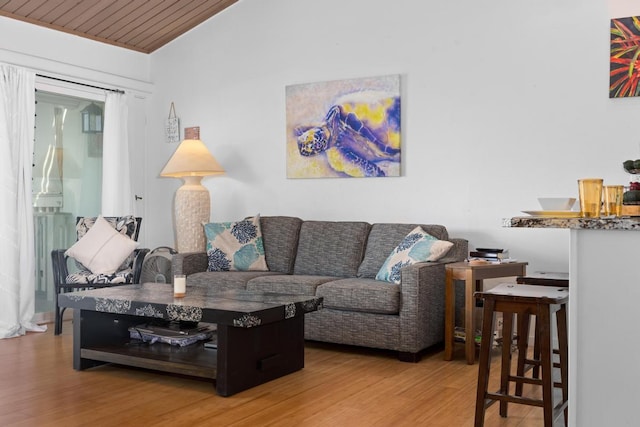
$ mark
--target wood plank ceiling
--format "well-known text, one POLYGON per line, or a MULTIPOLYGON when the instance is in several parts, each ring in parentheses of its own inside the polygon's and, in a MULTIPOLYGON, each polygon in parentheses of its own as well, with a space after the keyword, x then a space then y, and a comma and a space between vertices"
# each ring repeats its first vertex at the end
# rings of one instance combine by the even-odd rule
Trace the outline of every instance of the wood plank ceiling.
POLYGON ((159 48, 235 3, 238 0, 55 0, 0 0, 0 15, 117 46, 145 53, 150 53, 159 48))

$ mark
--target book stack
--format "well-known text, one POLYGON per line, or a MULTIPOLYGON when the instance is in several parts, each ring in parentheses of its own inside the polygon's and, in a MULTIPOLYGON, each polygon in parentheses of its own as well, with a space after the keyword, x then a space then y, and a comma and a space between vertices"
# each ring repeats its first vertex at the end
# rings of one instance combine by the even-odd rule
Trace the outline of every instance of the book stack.
POLYGON ((508 249, 496 248, 478 248, 474 251, 470 251, 469 256, 469 260, 481 260, 497 264, 500 263, 512 262, 516 261, 510 258, 508 249))

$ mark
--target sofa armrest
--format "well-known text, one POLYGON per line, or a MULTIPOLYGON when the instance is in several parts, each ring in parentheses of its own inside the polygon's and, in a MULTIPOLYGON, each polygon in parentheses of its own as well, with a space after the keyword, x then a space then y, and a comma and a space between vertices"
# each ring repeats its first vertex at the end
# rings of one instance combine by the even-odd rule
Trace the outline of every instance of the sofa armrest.
POLYGON ((401 351, 414 353, 423 348, 442 342, 444 338, 445 279, 445 264, 441 262, 425 262, 414 264, 401 269, 401 307, 400 311, 401 351))
POLYGON ((183 274, 188 276, 188 275, 200 272, 204 272, 207 271, 208 265, 208 258, 206 252, 191 252, 189 253, 179 253, 172 256, 172 275, 183 274))
POLYGON ((437 261, 440 263, 448 263, 464 261, 468 256, 468 240, 460 238, 451 238, 448 240, 455 244, 454 245, 445 256, 437 261))

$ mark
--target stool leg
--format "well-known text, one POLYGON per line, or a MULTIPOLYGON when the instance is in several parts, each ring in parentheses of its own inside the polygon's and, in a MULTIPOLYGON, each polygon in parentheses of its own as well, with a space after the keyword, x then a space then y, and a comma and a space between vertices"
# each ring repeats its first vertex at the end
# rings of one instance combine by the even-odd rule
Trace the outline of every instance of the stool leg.
POLYGON ((536 322, 539 330, 540 357, 542 372, 542 384, 544 427, 553 427, 553 367, 551 338, 550 309, 549 305, 539 305, 537 318, 536 322))
POLYGON ((561 374, 562 390, 562 398, 565 405, 564 414, 564 423, 565 427, 568 426, 568 404, 565 403, 568 402, 568 343, 567 332, 566 309, 566 304, 562 304, 556 315, 559 346, 559 358, 561 374))
MULTIPOLYGON (((524 377, 525 373, 525 360, 527 359, 528 343, 531 317, 529 312, 518 313, 518 353, 517 376, 524 377)), ((516 381, 516 396, 522 396, 524 383, 521 381, 516 381)))
MULTIPOLYGON (((537 326, 535 327, 534 344, 533 359, 531 360, 539 361, 540 359, 539 335, 537 326)), ((538 379, 540 378, 540 367, 539 362, 538 364, 534 364, 533 369, 532 377, 538 379)), ((557 353, 558 350, 552 349, 553 353, 557 353)))
POLYGON ((488 383, 490 374, 491 356, 491 349, 494 329, 495 311, 494 313, 495 301, 491 299, 484 300, 481 346, 478 363, 479 367, 474 427, 482 427, 484 424, 484 417, 487 404, 486 400, 486 396, 488 389, 488 383))
MULTIPOLYGON (((534 341, 533 360, 540 361, 540 346, 539 342, 540 338, 539 335, 538 320, 536 317, 535 324, 534 341)), ((532 377, 538 379, 540 378, 540 364, 535 364, 533 368, 532 377)))
MULTIPOLYGON (((511 370, 511 345, 513 337, 513 313, 503 312, 502 346, 500 389, 500 393, 504 395, 509 395, 509 378, 511 370)), ((500 400, 500 415, 503 417, 507 417, 508 401, 504 400, 500 400)))

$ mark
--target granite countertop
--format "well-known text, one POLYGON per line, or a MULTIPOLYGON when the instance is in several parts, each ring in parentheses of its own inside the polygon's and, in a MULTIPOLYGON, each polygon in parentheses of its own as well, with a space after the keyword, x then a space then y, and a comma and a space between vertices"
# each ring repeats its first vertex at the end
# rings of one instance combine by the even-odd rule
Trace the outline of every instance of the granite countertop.
POLYGON ((525 216, 521 217, 503 218, 503 227, 522 228, 549 228, 572 229, 607 230, 619 230, 640 231, 640 217, 624 217, 602 218, 567 218, 539 216, 525 216))

